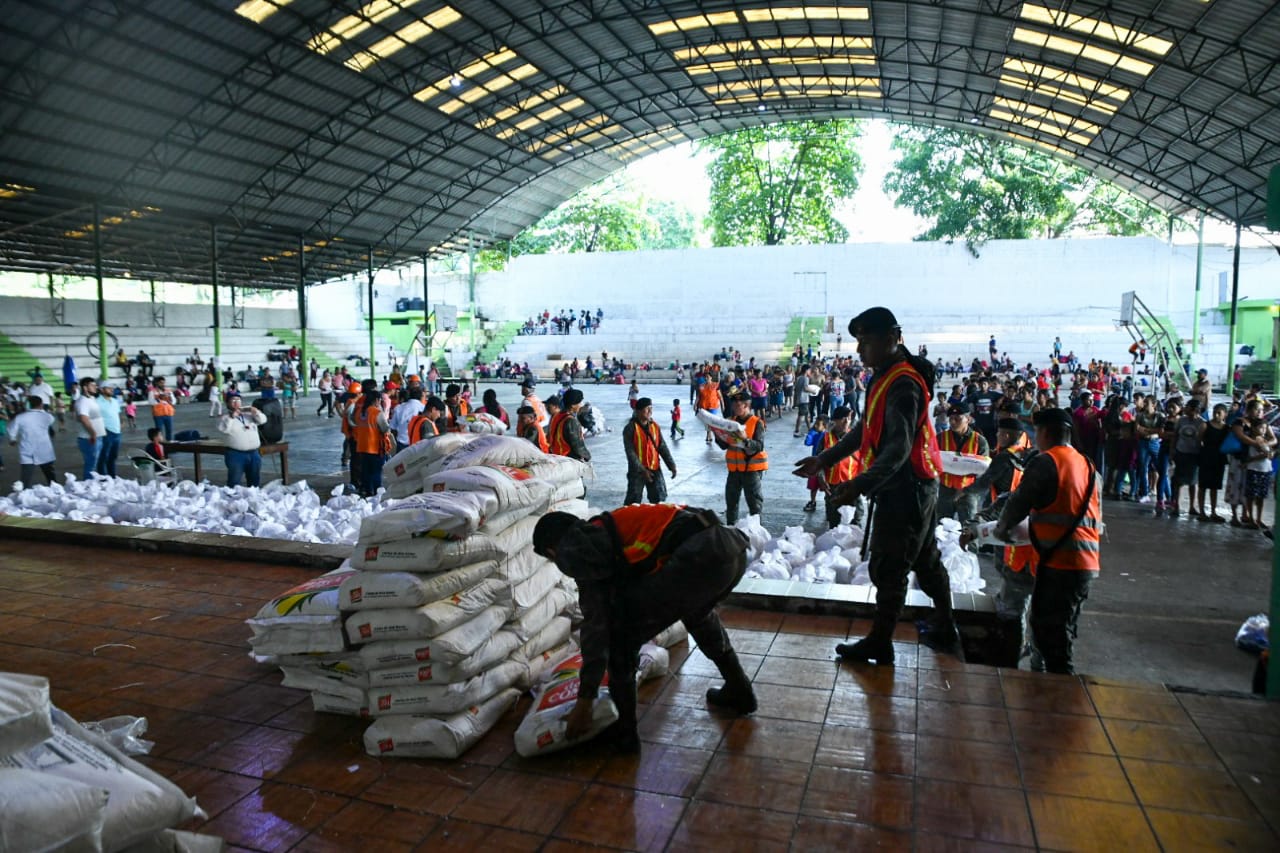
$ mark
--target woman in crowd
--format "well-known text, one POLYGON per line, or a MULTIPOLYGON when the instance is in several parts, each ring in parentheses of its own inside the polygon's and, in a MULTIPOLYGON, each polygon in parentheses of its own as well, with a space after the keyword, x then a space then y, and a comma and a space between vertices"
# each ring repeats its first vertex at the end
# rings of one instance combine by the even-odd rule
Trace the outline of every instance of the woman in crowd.
POLYGON ((1222 488, 1227 459, 1220 451, 1222 443, 1230 432, 1226 422, 1227 408, 1226 404, 1218 404, 1213 407, 1211 420, 1207 423, 1203 432, 1198 469, 1198 503, 1196 515, 1203 521, 1214 523, 1222 523, 1226 520, 1217 514, 1218 491, 1222 488), (1207 513, 1205 507, 1205 496, 1207 491, 1210 498, 1210 507, 1207 513))

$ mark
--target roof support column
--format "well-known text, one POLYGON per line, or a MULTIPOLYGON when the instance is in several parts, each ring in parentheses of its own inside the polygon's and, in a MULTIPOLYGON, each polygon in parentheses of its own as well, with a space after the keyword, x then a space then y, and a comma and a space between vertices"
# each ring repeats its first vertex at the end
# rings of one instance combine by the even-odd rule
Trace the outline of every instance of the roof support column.
POLYGON ((298 317, 301 344, 296 367, 299 379, 299 384, 304 397, 307 393, 309 377, 307 340, 307 308, 305 282, 304 248, 305 244, 303 237, 299 235, 298 244, 298 285, 297 295, 298 317))
POLYGON ((377 381, 376 362, 376 352, 374 328, 374 287, 373 248, 371 244, 368 249, 367 287, 368 307, 367 321, 369 353, 369 364, 370 378, 377 381))
POLYGON ((1239 268, 1241 241, 1241 225, 1237 221, 1235 229, 1235 239, 1232 269, 1232 289, 1229 332, 1229 345, 1226 392, 1228 399, 1234 394, 1235 386, 1234 378, 1237 342, 1238 299, 1239 281, 1239 268))
MULTIPOLYGON (((1204 225, 1205 215, 1201 213, 1198 224, 1198 236, 1195 277, 1195 293, 1194 298, 1191 351, 1194 363, 1197 359, 1200 333, 1200 304, 1202 284, 1202 275, 1204 240, 1204 225)), ((1195 367, 1201 367, 1196 362, 1195 367)))
MULTIPOLYGON (((425 367, 422 367, 424 379, 426 372, 430 370, 431 360, 431 343, 432 339, 430 325, 431 308, 429 296, 429 276, 428 255, 423 252, 422 258, 423 292, 424 307, 423 342, 425 367)), ((433 394, 435 389, 429 389, 433 394)))
POLYGON ((96 200, 93 205, 93 245, 96 286, 96 306, 98 333, 99 363, 99 381, 105 381, 108 373, 107 331, 106 322, 101 236, 101 222, 99 206, 96 200))
POLYGON ((218 230, 215 222, 211 227, 211 244, 210 249, 213 322, 212 326, 214 347, 214 355, 220 362, 221 354, 220 319, 218 257, 218 230))

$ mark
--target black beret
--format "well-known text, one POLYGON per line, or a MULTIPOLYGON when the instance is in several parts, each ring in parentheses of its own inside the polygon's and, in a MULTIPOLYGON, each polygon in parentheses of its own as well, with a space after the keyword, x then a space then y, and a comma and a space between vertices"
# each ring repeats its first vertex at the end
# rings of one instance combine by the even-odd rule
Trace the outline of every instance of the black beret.
POLYGON ((878 306, 866 310, 852 319, 848 327, 850 334, 856 337, 868 333, 879 333, 900 332, 900 327, 893 313, 888 308, 878 306))
POLYGON ((1033 415, 1033 422, 1036 427, 1045 426, 1058 425, 1070 429, 1073 425, 1072 417, 1070 412, 1064 409, 1058 408, 1041 409, 1033 415))
POLYGON ((832 420, 836 420, 848 417, 852 414, 850 407, 841 405, 837 407, 832 411, 831 416, 832 420))
POLYGON ((583 392, 575 388, 570 388, 563 393, 564 406, 569 407, 581 403, 584 398, 583 392))
POLYGON ((533 407, 528 405, 523 405, 517 408, 516 412, 517 416, 534 415, 535 411, 533 407))
POLYGON ((446 408, 446 404, 436 395, 429 395, 424 402, 424 410, 433 408, 443 412, 446 408))
POLYGON ((648 407, 652 406, 652 402, 651 398, 645 397, 641 397, 636 400, 635 405, 635 410, 638 411, 648 407))
POLYGON ((947 416, 958 415, 970 415, 971 413, 970 407, 966 403, 948 404, 947 411, 947 416))
POLYGON ((998 420, 997 429, 1004 430, 1021 431, 1022 427, 1022 423, 1017 418, 1002 418, 998 420))
POLYGON ((456 384, 449 384, 446 388, 446 397, 454 396, 459 394, 461 390, 460 386, 456 384))

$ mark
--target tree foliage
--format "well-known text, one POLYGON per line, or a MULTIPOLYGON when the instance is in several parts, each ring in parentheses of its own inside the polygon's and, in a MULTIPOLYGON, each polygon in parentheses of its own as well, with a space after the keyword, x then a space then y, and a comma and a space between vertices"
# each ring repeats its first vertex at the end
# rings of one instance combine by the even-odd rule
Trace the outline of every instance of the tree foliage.
POLYGON ((844 242, 849 232, 833 217, 833 209, 854 195, 863 166, 855 146, 860 129, 854 120, 809 120, 747 128, 700 141, 698 149, 715 154, 707 169, 711 181, 709 223, 713 246, 844 242))
POLYGON ((900 155, 883 182, 885 191, 896 197, 895 203, 934 223, 915 239, 920 240, 964 240, 973 255, 986 240, 1058 237, 1071 233, 1096 233, 1119 235, 1158 234, 1167 217, 1160 210, 1110 183, 1041 151, 965 130, 897 126, 892 146, 900 155))

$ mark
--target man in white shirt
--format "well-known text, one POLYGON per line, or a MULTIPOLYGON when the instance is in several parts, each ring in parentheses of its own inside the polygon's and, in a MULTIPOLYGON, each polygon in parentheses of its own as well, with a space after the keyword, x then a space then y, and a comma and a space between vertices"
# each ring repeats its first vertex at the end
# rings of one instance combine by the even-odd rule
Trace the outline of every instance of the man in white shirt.
POLYGON ((55 419, 49 412, 45 411, 42 399, 36 395, 27 399, 30 409, 17 414, 9 425, 9 443, 18 445, 21 481, 26 485, 32 486, 36 467, 40 469, 48 483, 52 483, 56 476, 54 469, 55 454, 51 434, 55 419))
POLYGON ((247 486, 256 487, 260 485, 261 457, 260 453, 261 441, 257 427, 267 422, 267 416, 255 407, 242 408, 241 397, 237 394, 229 397, 227 402, 228 410, 219 420, 218 430, 226 435, 227 449, 224 456, 228 473, 228 486, 238 486, 243 476, 247 486))
POLYGON ((103 418, 97 402, 98 390, 96 378, 87 377, 80 380, 79 387, 81 392, 74 402, 73 413, 79 425, 77 443, 83 458, 82 479, 89 480, 91 475, 96 469, 98 457, 102 447, 102 438, 105 433, 103 418))
POLYGON ((53 393, 53 387, 44 381, 42 374, 37 373, 33 379, 26 392, 28 396, 36 396, 40 397, 43 403, 43 408, 47 410, 52 407, 53 393))
POLYGON ((424 411, 424 390, 420 384, 413 384, 407 390, 408 399, 392 409, 388 422, 394 434, 398 452, 403 450, 411 444, 408 432, 409 424, 413 418, 424 411))

